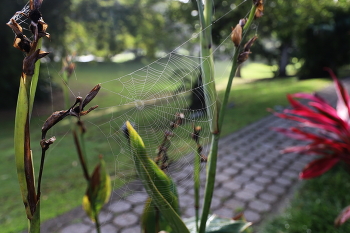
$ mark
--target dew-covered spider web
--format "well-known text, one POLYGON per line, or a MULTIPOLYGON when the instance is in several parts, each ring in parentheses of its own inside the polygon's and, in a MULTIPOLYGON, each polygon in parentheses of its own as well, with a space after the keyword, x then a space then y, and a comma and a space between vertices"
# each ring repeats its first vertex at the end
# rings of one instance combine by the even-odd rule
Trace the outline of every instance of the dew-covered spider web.
MULTIPOLYGON (((210 124, 211 120, 208 114, 203 89, 201 70, 201 64, 208 62, 208 58, 200 56, 198 51, 200 30, 172 51, 155 61, 126 75, 118 76, 106 80, 102 77, 96 77, 96 83, 88 81, 74 73, 67 85, 72 99, 79 95, 84 97, 97 83, 101 83, 101 90, 97 96, 90 105, 100 105, 97 109, 82 118, 87 130, 86 137, 87 156, 93 161, 97 161, 97 156, 102 153, 111 174, 114 187, 123 189, 115 190, 112 196, 112 201, 117 201, 129 195, 145 193, 141 183, 136 183, 132 187, 125 184, 136 179, 135 167, 128 141, 124 133, 126 120, 132 124, 144 141, 148 154, 151 158, 156 159, 161 145, 166 147, 166 158, 162 158, 165 165, 164 171, 172 175, 178 185, 185 189, 193 187, 192 175, 193 159, 197 150, 197 145, 191 138, 193 127, 199 125, 202 129, 200 133, 200 144, 204 146, 203 155, 207 156, 210 133, 210 124), (191 42, 196 49, 191 50, 193 54, 185 54, 181 52, 183 48, 189 48, 191 42), (172 129, 171 125, 178 119, 179 115, 183 116, 182 121, 176 128, 172 129), (170 133, 170 144, 162 145, 165 135, 170 133)), ((62 153, 72 153, 72 165, 69 169, 80 170, 71 136, 70 125, 74 120, 66 120, 61 122, 48 132, 48 136, 56 136, 57 140, 48 152, 46 163, 50 163, 50 156, 58 156, 62 153), (61 151, 67 142, 70 148, 61 151)), ((214 57, 227 59, 224 65, 216 66, 215 79, 218 91, 224 89, 231 67, 231 61, 234 47, 229 34, 223 36, 222 42, 213 48, 214 57)), ((43 64, 41 69, 46 69, 51 83, 63 82, 60 71, 54 72, 49 64, 43 64), (58 76, 58 80, 53 80, 51 76, 58 76)), ((63 109, 62 96, 53 94, 51 112, 63 109)), ((251 1, 243 0, 232 7, 228 7, 225 15, 232 14, 244 4, 251 4, 251 1)), ((49 115, 40 117, 39 122, 33 123, 40 127, 49 115)), ((216 19, 214 23, 220 23, 221 18, 216 19)), ((24 17, 21 13, 14 17, 24 17)), ((26 12, 29 8, 25 7, 22 11, 26 12)), ((253 26, 253 30, 257 30, 257 25, 253 26)), ((233 27, 239 22, 232 22, 233 27)), ((207 95, 214 95, 214 93, 207 93, 207 95)), ((52 182, 45 179, 43 182, 52 182)), ((48 183, 46 188, 53 184, 48 183)), ((206 163, 201 163, 203 168, 206 163)), ((45 185, 42 190, 45 192, 45 185)), ((56 169, 60 169, 58 164, 56 169)), ((78 179, 83 179, 81 175, 78 179)))

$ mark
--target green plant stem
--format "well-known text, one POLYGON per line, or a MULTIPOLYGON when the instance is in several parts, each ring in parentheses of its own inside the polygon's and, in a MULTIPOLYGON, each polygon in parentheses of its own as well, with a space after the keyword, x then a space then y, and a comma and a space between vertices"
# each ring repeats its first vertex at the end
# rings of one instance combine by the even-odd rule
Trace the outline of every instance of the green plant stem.
POLYGON ((80 139, 81 139, 80 141, 77 135, 76 130, 73 130, 72 133, 73 133, 74 143, 75 143, 78 155, 83 171, 85 179, 89 182, 90 181, 90 177, 89 175, 85 157, 84 150, 85 149, 81 148, 85 146, 80 144, 82 143, 79 143, 83 140, 81 135, 80 139))
POLYGON ((98 219, 98 214, 95 214, 95 228, 96 226, 97 233, 101 233, 100 226, 99 217, 98 219))
POLYGON ((198 152, 194 157, 194 191, 195 205, 194 203, 195 211, 196 227, 197 233, 199 228, 199 223, 199 199, 200 181, 200 170, 201 156, 198 152))
MULTIPOLYGON (((206 179, 203 208, 201 217, 201 221, 198 233, 204 233, 206 228, 206 224, 210 209, 214 189, 216 173, 218 145, 219 140, 227 103, 231 88, 232 82, 238 66, 237 61, 240 46, 237 47, 233 58, 233 62, 224 98, 219 114, 217 114, 217 103, 216 99, 217 97, 215 87, 213 67, 213 60, 211 50, 211 27, 210 29, 212 14, 212 2, 209 0, 205 0, 205 12, 203 9, 201 1, 197 0, 197 3, 199 11, 199 15, 202 27, 201 42, 201 57, 204 57, 208 59, 208 63, 201 62, 203 74, 203 84, 208 115, 212 122, 211 125, 211 148, 208 157, 206 179)), ((245 30, 249 28, 254 18, 256 6, 253 4, 248 20, 243 29, 245 30)))

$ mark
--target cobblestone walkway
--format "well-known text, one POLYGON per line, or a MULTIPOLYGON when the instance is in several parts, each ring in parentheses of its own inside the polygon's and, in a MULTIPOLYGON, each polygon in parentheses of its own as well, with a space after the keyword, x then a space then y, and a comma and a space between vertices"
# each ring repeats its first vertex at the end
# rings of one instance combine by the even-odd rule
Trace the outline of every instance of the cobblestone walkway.
MULTIPOLYGON (((292 192, 298 181, 298 173, 305 165, 312 158, 295 154, 281 155, 278 150, 297 143, 296 142, 270 130, 273 126, 288 127, 291 123, 270 115, 220 140, 220 146, 216 182, 216 186, 212 203, 212 211, 220 216, 227 217, 233 217, 236 212, 243 210, 248 221, 258 224, 270 214, 278 210, 292 192)), ((114 192, 110 202, 102 212, 100 216, 103 233, 140 233, 140 221, 139 217, 143 209, 143 204, 147 197, 147 195, 139 181, 135 181, 114 192)), ((42 226, 42 233, 95 233, 94 227, 81 208, 77 208, 59 217, 45 222, 42 226)), ((190 166, 184 165, 181 162, 171 167, 170 174, 177 183, 183 217, 194 216, 194 210, 192 172, 190 166)), ((332 86, 321 90, 319 94, 331 102, 336 100, 334 90, 332 86)), ((191 159, 190 155, 183 161, 187 164, 191 159)), ((201 179, 204 184, 204 169, 202 169, 201 179)), ((349 78, 345 84, 350 84, 349 78)))

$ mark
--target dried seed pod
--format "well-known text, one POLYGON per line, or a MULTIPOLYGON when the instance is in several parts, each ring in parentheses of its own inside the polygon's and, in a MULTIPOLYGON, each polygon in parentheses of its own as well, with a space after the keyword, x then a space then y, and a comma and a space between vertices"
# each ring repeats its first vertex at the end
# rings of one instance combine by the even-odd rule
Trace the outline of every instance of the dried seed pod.
POLYGON ((53 113, 52 114, 45 122, 42 127, 42 139, 45 139, 47 131, 51 128, 56 124, 70 114, 68 110, 65 111, 57 111, 53 113))
POLYGON ((244 46, 244 52, 249 52, 250 51, 250 47, 251 47, 258 37, 256 36, 252 37, 244 46))
POLYGON ((27 75, 33 75, 34 73, 35 65, 36 61, 44 57, 50 53, 43 51, 42 51, 39 49, 37 50, 26 57, 24 58, 23 63, 23 73, 27 75))
POLYGON ((199 135, 201 130, 201 126, 196 126, 195 128, 194 126, 193 132, 191 136, 193 140, 197 143, 199 143, 199 135))
POLYGON ((28 54, 30 52, 32 45, 30 40, 23 34, 23 30, 21 26, 13 19, 11 19, 7 24, 14 32, 16 35, 13 45, 16 48, 28 54))
POLYGON ((259 18, 263 16, 263 1, 261 0, 257 0, 253 3, 256 5, 256 9, 254 18, 257 19, 255 18, 259 18))
POLYGON ((40 144, 43 150, 47 150, 51 144, 53 144, 56 139, 55 137, 52 137, 47 140, 43 139, 40 141, 40 144))
POLYGON ((95 97, 98 93, 101 88, 101 84, 97 84, 87 95, 83 101, 82 104, 82 110, 90 101, 91 103, 91 100, 95 98, 95 97))
POLYGON ((185 117, 183 113, 176 113, 175 116, 175 122, 176 126, 178 126, 182 125, 185 117))
POLYGON ((236 47, 238 47, 241 41, 242 37, 242 26, 239 24, 237 24, 235 28, 232 28, 231 39, 235 46, 236 47))
POLYGON ((241 64, 249 58, 249 54, 252 52, 249 51, 247 52, 243 52, 240 54, 239 55, 237 60, 239 64, 241 64))

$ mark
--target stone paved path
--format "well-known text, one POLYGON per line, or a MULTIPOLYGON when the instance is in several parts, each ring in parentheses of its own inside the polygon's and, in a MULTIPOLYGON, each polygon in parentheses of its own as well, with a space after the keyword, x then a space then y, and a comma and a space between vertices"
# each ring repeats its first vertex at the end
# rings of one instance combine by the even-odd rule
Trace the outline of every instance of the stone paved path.
MULTIPOLYGON (((297 143, 296 142, 270 130, 273 126, 288 127, 291 123, 270 115, 220 140, 220 145, 215 192, 212 203, 212 212, 224 217, 233 217, 238 211, 243 210, 248 221, 258 224, 270 214, 276 211, 291 193, 298 181, 298 173, 312 157, 293 154, 281 155, 278 150, 297 143)), ((114 192, 110 202, 102 212, 100 216, 103 233, 140 233, 140 222, 139 217, 143 209, 143 204, 147 197, 147 195, 139 181, 135 181, 114 192)), ((79 207, 67 213, 43 224, 41 233, 95 233, 94 226, 79 207)), ((190 155, 181 162, 171 167, 171 175, 177 183, 183 217, 189 217, 194 215, 193 187, 191 166, 186 166, 191 159, 190 155), (185 167, 180 163, 186 163, 185 167)), ((319 92, 323 96, 329 100, 335 102, 334 87, 329 87, 319 92)), ((204 184, 204 169, 202 169, 201 179, 204 184)), ((347 80, 346 84, 350 84, 350 80, 347 80)))

